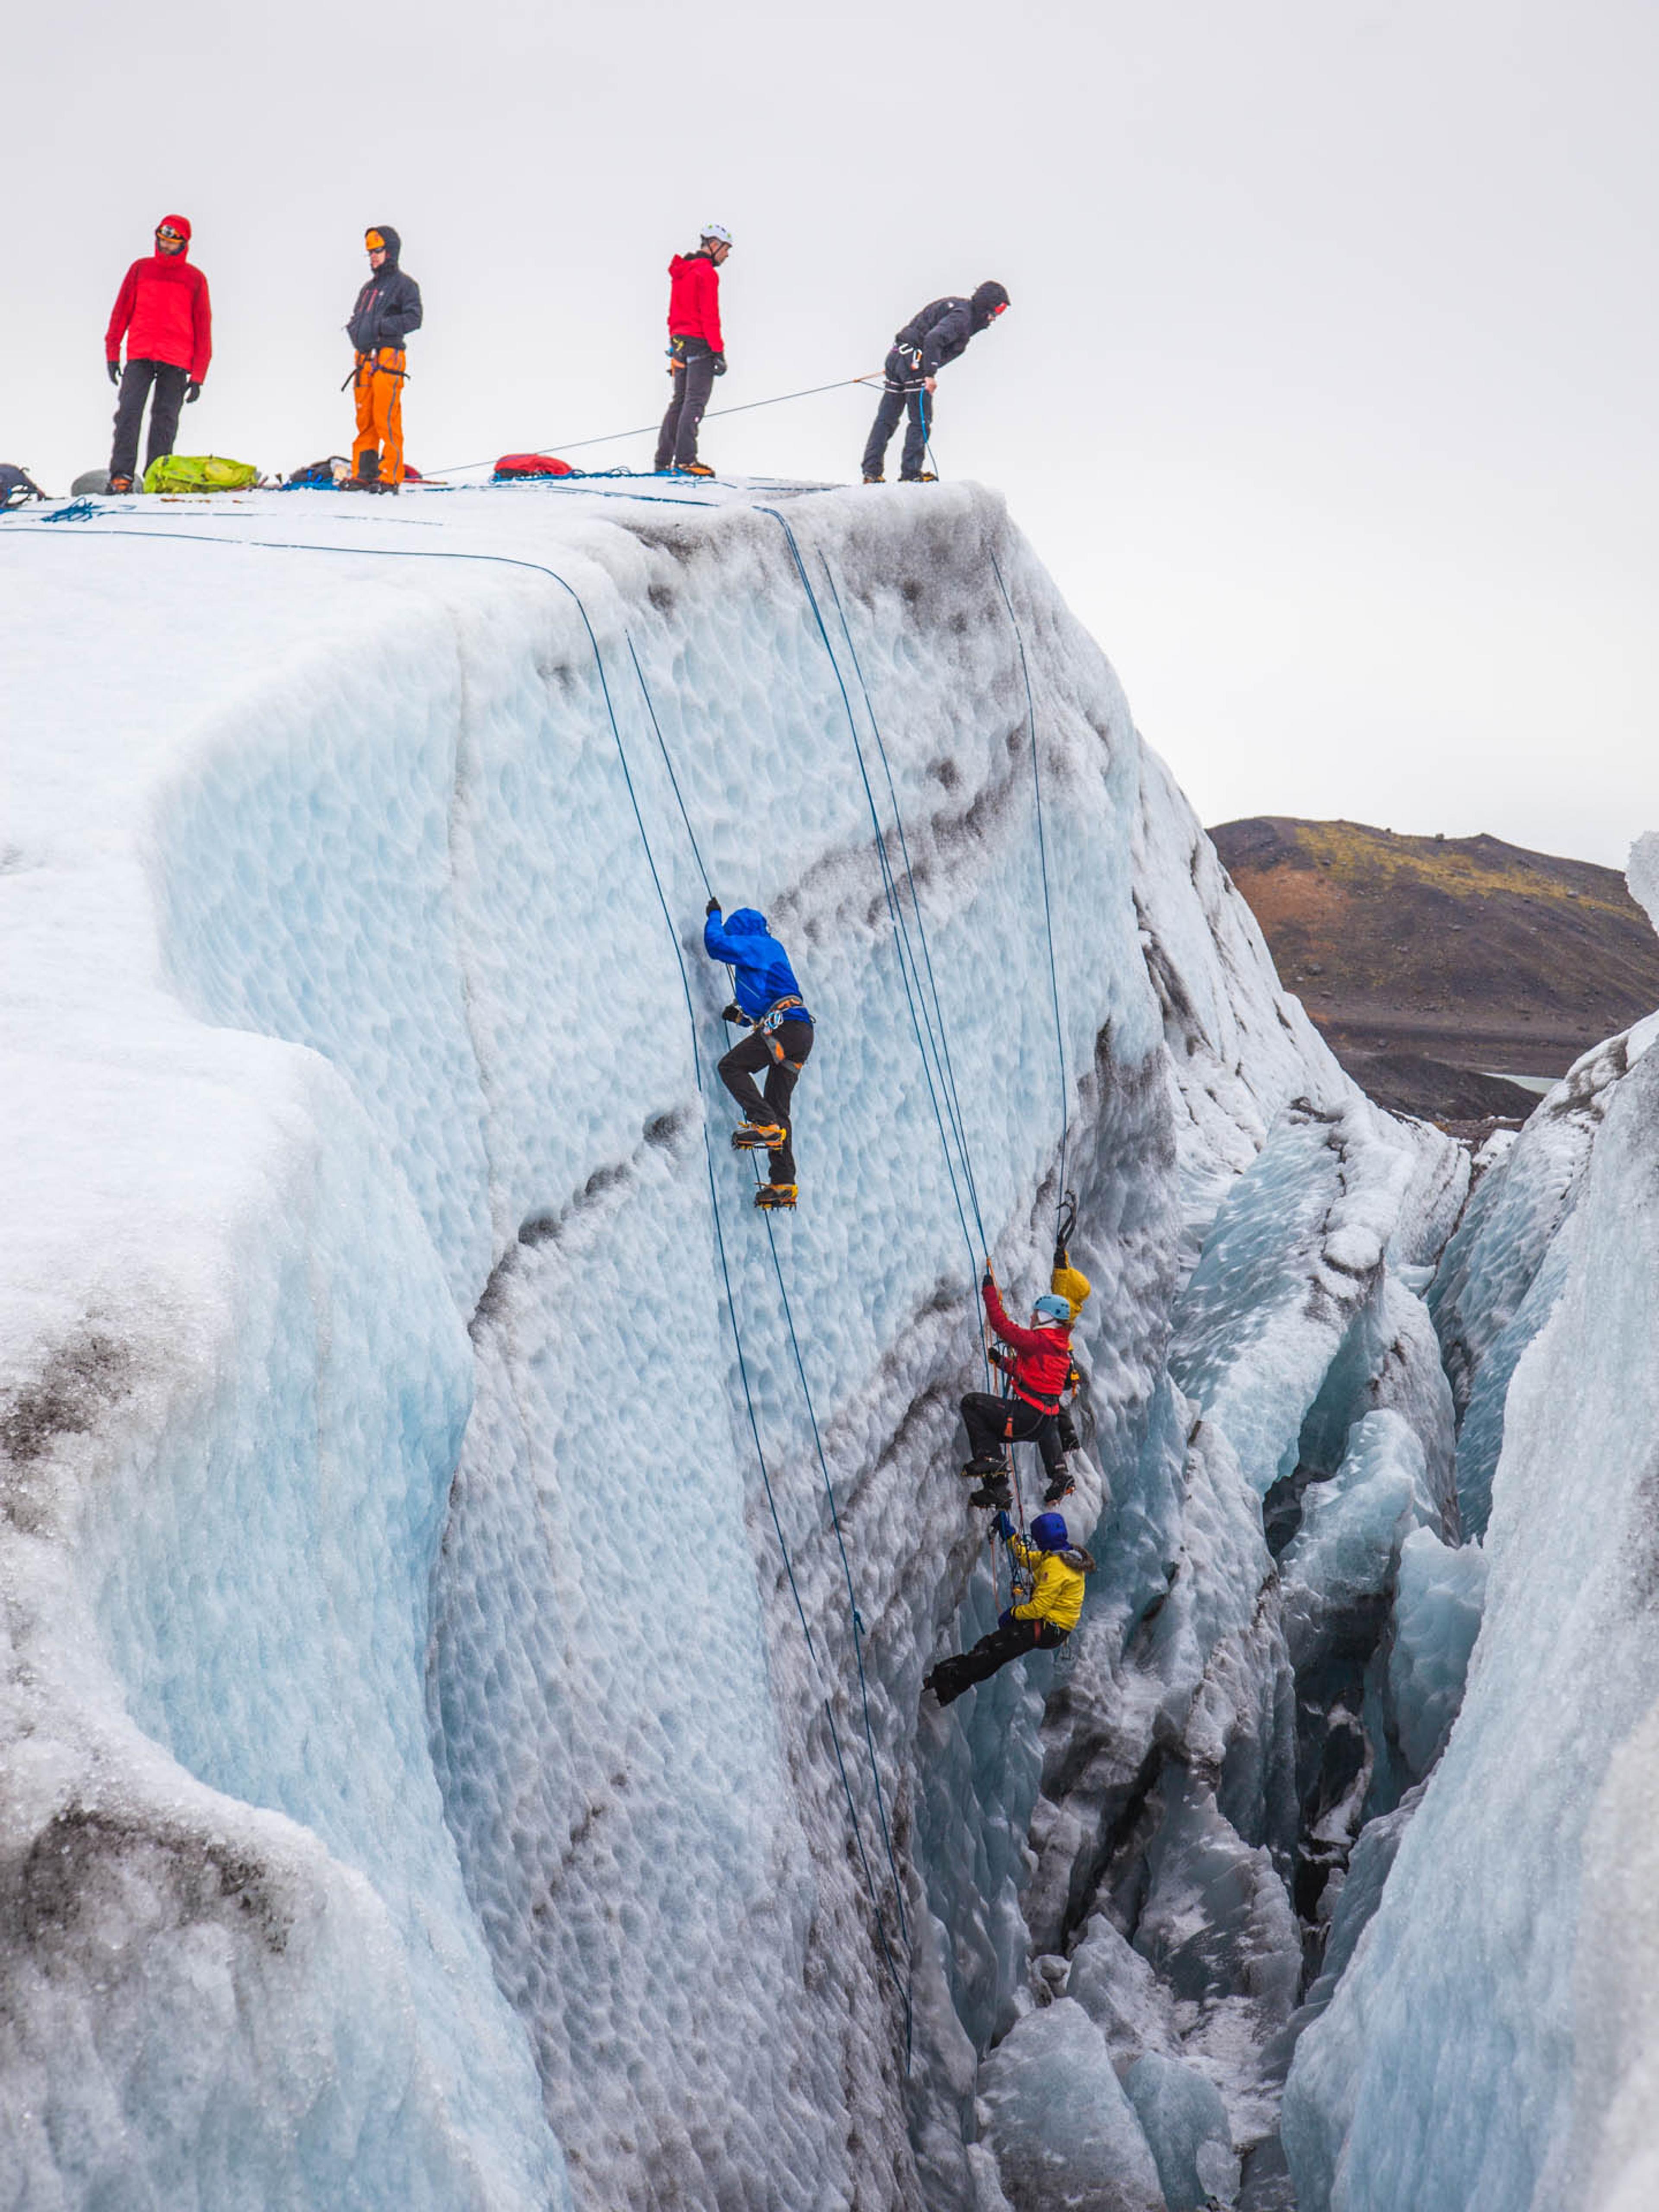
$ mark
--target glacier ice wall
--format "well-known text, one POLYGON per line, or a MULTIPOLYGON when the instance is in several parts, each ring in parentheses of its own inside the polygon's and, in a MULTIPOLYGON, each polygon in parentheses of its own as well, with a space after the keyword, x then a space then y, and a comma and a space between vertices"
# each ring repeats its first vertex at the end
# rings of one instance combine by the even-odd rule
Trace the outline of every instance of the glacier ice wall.
MULTIPOLYGON (((1461 1715, 1402 1833, 1388 1880, 1322 2018, 1302 2035, 1286 2089, 1283 2130, 1304 2212, 1334 2208, 1635 2207, 1652 2189, 1650 1926, 1643 1842, 1654 1786, 1651 1570, 1652 1423, 1645 1409, 1656 1295, 1651 1260, 1656 1073, 1644 1025, 1582 1060, 1483 1183, 1443 1270, 1440 1325, 1471 1375, 1464 1438, 1488 1392, 1494 1407, 1476 1497, 1491 1500, 1483 1565, 1484 1619, 1461 1715)), ((1449 1566, 1425 1554, 1401 1579, 1404 1614, 1425 1613, 1428 1634, 1407 1632, 1390 1666, 1426 1643, 1428 1688, 1480 1593, 1443 1589, 1449 1566)), ((1421 1713, 1425 1757, 1445 1724, 1432 1699, 1421 1713)))
MULTIPOLYGON (((1146 2188, 1216 2185, 1271 2128, 1277 2083, 1258 2062, 1297 1996, 1298 1685, 1260 1501, 1335 1475, 1356 1421, 1401 1424, 1448 1529, 1450 1405, 1414 1282, 1462 1203, 1463 1155, 1368 1108, 1276 985, 1258 933, 1111 677, 993 497, 964 486, 933 497, 455 494, 368 518, 327 495, 4 533, 25 763, 6 829, 8 1141, 30 1193, 0 1282, 7 1758, 0 1871, 9 1905, 3 2203, 137 2202, 775 2206, 1026 2202, 1049 2042, 1080 2083, 1143 2070, 1048 2181, 1082 2202, 1103 2158, 1146 2188), (954 1475, 955 1395, 975 1380, 981 1228, 1006 1280, 1038 1287, 1062 1180, 1079 1192, 1094 1437, 1071 1510, 1103 1561, 1074 1651, 1004 1674, 947 1716, 918 1705, 929 1656, 988 1625, 1001 1601, 954 1475), (793 949, 821 1030, 799 1095, 804 1208, 759 1224, 710 1079, 726 981, 700 954, 704 871, 726 902, 763 905, 793 949), (913 926, 926 920, 937 1011, 908 988, 860 757, 913 926), (151 620, 158 592, 188 594, 201 641, 187 656, 151 620)), ((1358 1816, 1334 1798, 1334 1864, 1358 1816)))

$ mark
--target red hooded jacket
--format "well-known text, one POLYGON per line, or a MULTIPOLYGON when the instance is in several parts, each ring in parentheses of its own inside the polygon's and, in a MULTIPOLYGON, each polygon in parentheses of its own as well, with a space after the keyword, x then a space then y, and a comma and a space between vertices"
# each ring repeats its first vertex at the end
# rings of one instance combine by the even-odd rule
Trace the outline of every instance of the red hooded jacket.
POLYGON ((988 1281, 981 1289, 988 1317, 996 1335, 1016 1352, 1011 1379, 1014 1394, 1042 1412, 1056 1412, 1072 1364, 1070 1330, 1060 1324, 1042 1329, 1026 1329, 1010 1322, 994 1284, 988 1281))
POLYGON ((158 245, 151 254, 132 264, 122 284, 106 333, 106 359, 118 360, 125 335, 128 359, 155 361, 185 369, 192 383, 204 380, 212 356, 210 293, 204 275, 188 262, 191 227, 186 219, 172 214, 161 219, 164 225, 180 233, 186 243, 177 255, 164 254, 158 245))
POLYGON ((719 313, 719 272, 713 260, 702 252, 684 257, 676 255, 668 265, 672 281, 668 322, 670 337, 694 337, 704 340, 714 353, 724 353, 719 313))

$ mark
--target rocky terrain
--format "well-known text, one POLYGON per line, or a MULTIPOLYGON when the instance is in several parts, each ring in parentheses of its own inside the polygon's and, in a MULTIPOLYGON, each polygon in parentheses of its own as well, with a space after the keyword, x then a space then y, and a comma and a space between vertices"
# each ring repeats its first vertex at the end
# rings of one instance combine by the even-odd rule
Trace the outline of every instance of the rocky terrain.
POLYGON ((1583 1051, 1659 1006, 1659 942, 1617 870, 1519 848, 1494 837, 1408 836, 1364 824, 1267 817, 1225 823, 1210 832, 1226 867, 1260 922, 1285 986, 1296 993, 1345 1065, 1381 1103, 1448 1123, 1525 1116, 1536 1094, 1510 1078, 1558 1079, 1583 1051))

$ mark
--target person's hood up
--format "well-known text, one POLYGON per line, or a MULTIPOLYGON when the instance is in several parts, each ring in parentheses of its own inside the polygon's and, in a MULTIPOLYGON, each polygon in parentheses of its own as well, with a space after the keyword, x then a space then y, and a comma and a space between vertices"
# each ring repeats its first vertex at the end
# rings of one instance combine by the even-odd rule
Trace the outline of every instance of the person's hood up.
POLYGON ((1083 1546, 1069 1545, 1055 1554, 1074 1571, 1086 1574, 1097 1571, 1097 1564, 1091 1553, 1083 1546))
POLYGON ((386 258, 384 266, 394 270, 398 268, 401 246, 400 236, 395 229, 386 224, 372 224, 368 228, 377 232, 385 241, 386 258))
POLYGON ((978 286, 971 295, 970 302, 972 326, 975 331, 983 331, 993 319, 993 312, 996 307, 1009 304, 1009 295, 1004 285, 988 279, 978 286))
POLYGON ((192 234, 189 220, 177 214, 167 214, 161 217, 156 226, 156 230, 165 228, 173 230, 182 237, 184 243, 176 255, 164 254, 158 240, 154 243, 153 251, 156 258, 173 262, 188 260, 192 234))
POLYGON ((769 934, 767 920, 763 915, 756 909, 745 908, 737 910, 724 918, 724 929, 731 935, 769 934))

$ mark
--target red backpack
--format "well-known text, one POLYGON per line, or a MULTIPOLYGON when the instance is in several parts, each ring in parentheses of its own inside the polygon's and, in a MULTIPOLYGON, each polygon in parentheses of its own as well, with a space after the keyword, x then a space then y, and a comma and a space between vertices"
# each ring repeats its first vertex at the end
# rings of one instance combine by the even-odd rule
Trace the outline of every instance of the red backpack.
POLYGON ((495 481, 538 477, 568 476, 574 472, 569 464, 561 459, 537 453, 513 453, 501 456, 495 465, 494 476, 495 481))

